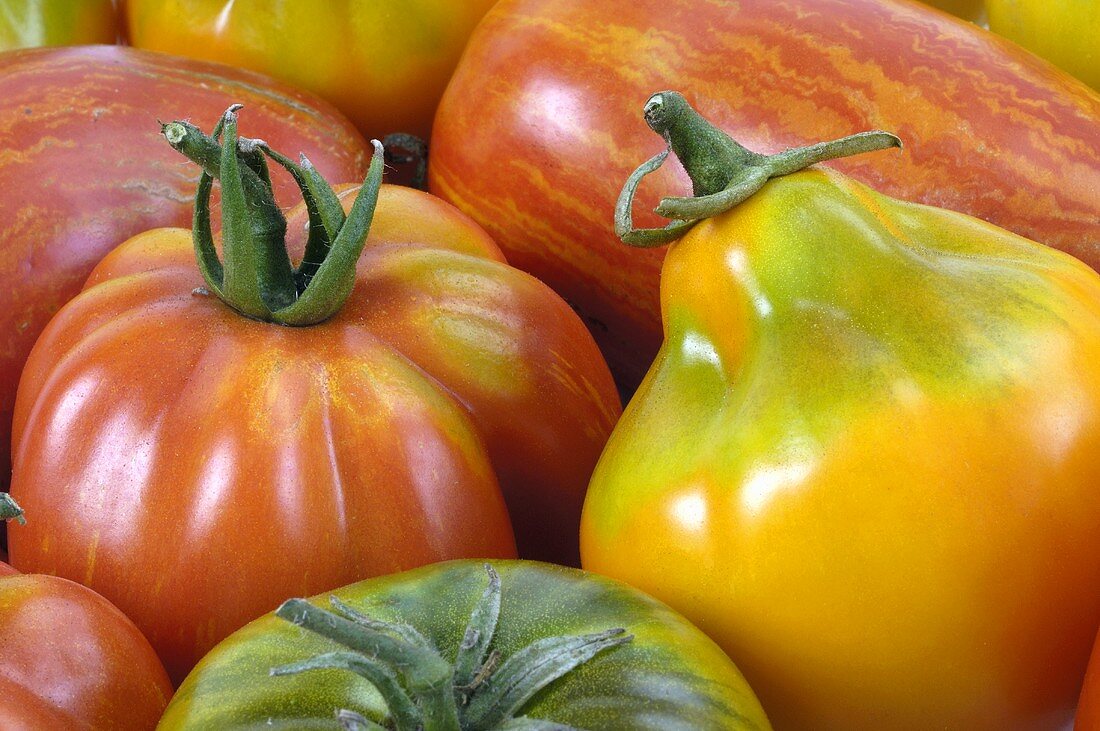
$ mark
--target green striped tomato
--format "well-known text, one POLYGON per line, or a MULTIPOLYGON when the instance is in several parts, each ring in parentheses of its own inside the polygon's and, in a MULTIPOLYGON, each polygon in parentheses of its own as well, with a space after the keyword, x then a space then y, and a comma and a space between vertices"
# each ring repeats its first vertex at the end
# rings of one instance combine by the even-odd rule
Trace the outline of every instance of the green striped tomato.
MULTIPOLYGON (((582 635, 622 627, 633 639, 605 650, 553 682, 518 710, 522 716, 587 729, 620 730, 770 729, 758 701, 733 663, 703 634, 670 608, 622 583, 573 569, 525 561, 492 561, 500 580, 499 619, 487 650, 498 653, 499 661, 482 675, 484 687, 492 688, 495 668, 502 672, 518 650, 547 637, 582 635)), ((330 670, 272 677, 268 671, 340 647, 269 613, 230 636, 211 651, 182 683, 161 722, 159 729, 331 728, 335 710, 348 709, 390 729, 394 720, 372 685, 352 672, 330 670)), ((330 593, 371 619, 408 624, 425 637, 449 664, 455 660, 473 610, 483 598, 488 582, 482 561, 455 561, 364 581, 330 593)), ((317 606, 329 606, 329 593, 309 600, 317 606)))

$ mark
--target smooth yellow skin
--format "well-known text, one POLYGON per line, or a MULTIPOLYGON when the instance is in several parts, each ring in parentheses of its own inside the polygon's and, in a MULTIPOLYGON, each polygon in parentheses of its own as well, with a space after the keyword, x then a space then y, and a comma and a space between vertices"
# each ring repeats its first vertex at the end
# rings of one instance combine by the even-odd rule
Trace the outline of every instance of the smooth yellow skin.
POLYGON ((473 27, 493 4, 493 0, 206 0, 127 0, 127 23, 131 42, 137 47, 220 62, 259 71, 322 96, 346 114, 367 137, 378 137, 402 131, 428 138, 435 109, 473 27))
POLYGON ((811 171, 776 179, 734 210, 701 223, 669 249, 661 277, 664 346, 607 445, 590 485, 582 522, 582 563, 586 569, 626 581, 672 605, 715 639, 742 669, 777 729, 1056 729, 1071 717, 1100 613, 1100 279, 1076 260, 964 215, 891 200, 835 173, 811 171))
POLYGON ((925 4, 936 7, 953 14, 964 19, 977 22, 983 17, 983 0, 922 0, 925 4))
POLYGON ((118 34, 115 9, 111 0, 3 0, 0 4, 0 51, 30 47, 114 43, 118 34))
POLYGON ((1095 0, 985 0, 990 30, 1015 42, 1067 71, 1095 89, 1100 90, 1100 3, 1095 0))

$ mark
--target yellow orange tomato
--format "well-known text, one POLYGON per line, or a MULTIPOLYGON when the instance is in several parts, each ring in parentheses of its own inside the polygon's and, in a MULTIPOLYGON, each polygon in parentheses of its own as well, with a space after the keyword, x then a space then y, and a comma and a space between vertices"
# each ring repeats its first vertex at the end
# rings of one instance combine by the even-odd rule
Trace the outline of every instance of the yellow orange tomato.
POLYGON ((990 30, 1016 42, 1079 78, 1100 91, 1100 4, 1093 0, 986 0, 990 30))
POLYGON ((0 51, 31 47, 114 43, 118 35, 115 5, 111 0, 6 0, 0 7, 0 51))
POLYGON ((421 0, 413 4, 400 0, 293 0, 277 3, 260 0, 128 0, 126 8, 129 39, 137 47, 220 62, 259 71, 323 96, 341 110, 368 136, 379 137, 396 131, 428 136, 435 108, 472 30, 494 0, 421 0))

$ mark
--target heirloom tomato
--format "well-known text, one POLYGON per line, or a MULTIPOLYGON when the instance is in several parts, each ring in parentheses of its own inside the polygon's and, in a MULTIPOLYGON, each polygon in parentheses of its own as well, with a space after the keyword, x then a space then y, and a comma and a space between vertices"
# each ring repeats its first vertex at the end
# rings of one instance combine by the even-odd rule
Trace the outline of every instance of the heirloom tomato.
POLYGON ((599 729, 609 731, 769 730, 761 706, 735 666, 712 641, 668 607, 619 582, 561 566, 519 561, 455 561, 364 581, 308 600, 292 600, 224 640, 189 675, 166 712, 159 729, 239 729, 274 725, 281 728, 323 728, 334 724, 333 714, 401 731, 453 729, 599 729), (374 682, 351 671, 369 664, 383 677, 397 682, 374 682))
MULTIPOLYGON (((0 561, 0 688, 0 727, 8 731, 51 731, 55 729, 153 729, 172 695, 171 683, 151 646, 129 619, 94 591, 66 579, 44 575, 24 575, 0 561)), ((21 510, 0 492, 0 519, 20 518, 21 510)))
POLYGON ((285 0, 276 4, 266 0, 125 0, 129 39, 136 47, 210 60, 259 71, 322 96, 339 108, 366 134, 379 137, 396 131, 428 137, 435 109, 472 29, 492 4, 494 0, 369 0, 285 0))
MULTIPOLYGON (((878 190, 896 197, 967 212, 1100 266, 1100 97, 1021 49, 970 24, 908 0, 630 0, 501 0, 477 27, 440 105, 432 137, 429 187, 482 224, 514 265, 534 274, 568 300, 587 321, 620 383, 628 389, 638 384, 662 341, 657 288, 663 251, 629 252, 613 237, 608 222, 621 183, 636 161, 658 152, 660 141, 631 124, 634 109, 654 90, 676 83, 707 91, 700 103, 706 115, 753 149, 770 152, 875 127, 900 134, 911 152, 838 161, 835 167, 878 190)), ((667 187, 687 185, 680 171, 667 170, 661 179, 667 187)), ((642 203, 657 202, 643 191, 642 203)))
MULTIPOLYGON (((190 199, 197 177, 165 144, 156 121, 191 114, 214 117, 233 99, 249 104, 257 135, 282 148, 304 151, 322 173, 343 181, 358 179, 365 173, 368 146, 355 129, 324 102, 260 76, 228 67, 113 46, 17 50, 0 56, 0 184, 0 292, 0 444, 8 445, 16 385, 30 349, 51 316, 78 291, 96 263, 110 250, 129 237, 158 226, 185 226, 191 219, 190 199)), ((9 450, 0 448, 0 489, 8 484, 9 450)), ((288 203, 294 184, 279 179, 276 194, 288 203)))
POLYGON ((59 312, 36 344, 20 383, 14 428, 12 493, 37 519, 8 531, 13 565, 77 579, 114 601, 145 632, 177 682, 219 640, 291 594, 312 592, 447 558, 515 556, 510 509, 522 552, 577 562, 577 530, 586 481, 620 408, 609 372, 581 321, 544 284, 506 265, 491 239, 454 208, 422 192, 382 185, 379 154, 349 214, 310 163, 294 164, 256 140, 237 138, 235 112, 226 114, 223 146, 186 122, 167 124, 164 133, 175 148, 202 164, 194 230, 158 229, 133 238, 111 253, 91 275, 86 289, 59 312), (283 239, 286 225, 271 194, 264 155, 270 155, 302 181, 310 214, 290 219, 311 226, 299 267, 291 267, 283 239), (212 175, 222 182, 223 264, 210 235, 208 208, 212 175))
POLYGON ((118 36, 115 6, 113 0, 6 0, 0 10, 0 51, 29 47, 82 45, 87 44, 110 44, 115 42, 118 36))
MULTIPOLYGON (((832 170, 803 171, 762 182, 831 146, 764 157, 749 153, 697 116, 678 94, 660 93, 647 103, 647 118, 690 170, 700 198, 665 199, 660 210, 677 219, 697 219, 756 187, 760 190, 733 209, 697 223, 667 250, 660 285, 666 337, 660 353, 611 437, 590 484, 581 526, 583 567, 632 584, 671 605, 719 643, 739 665, 777 727, 787 729, 1059 729, 1071 718, 1100 614, 1100 276, 1074 258, 963 214, 889 198, 832 170)), ((626 240, 643 243, 657 236, 633 231, 626 240)))
POLYGON ((992 31, 1012 40, 1048 60, 1089 84, 1093 89, 1100 90, 1100 6, 1093 0, 986 0, 989 24, 992 31))

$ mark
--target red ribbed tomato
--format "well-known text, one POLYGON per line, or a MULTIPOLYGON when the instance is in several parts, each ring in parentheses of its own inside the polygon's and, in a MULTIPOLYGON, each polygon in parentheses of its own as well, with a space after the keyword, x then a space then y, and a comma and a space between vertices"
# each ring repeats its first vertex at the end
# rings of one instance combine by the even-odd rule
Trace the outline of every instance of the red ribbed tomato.
MULTIPOLYGON (((358 180, 366 170, 367 145, 350 124, 320 100, 255 74, 217 65, 113 46, 20 50, 0 56, 0 245, 0 395, 0 444, 8 444, 16 386, 29 350, 51 316, 78 291, 93 267, 107 252, 131 236, 154 227, 189 225, 196 172, 165 144, 157 122, 191 114, 204 118, 216 117, 231 102, 247 103, 254 133, 280 148, 304 151, 322 173, 338 180, 358 180)), ((277 177, 278 192, 287 203, 294 202, 292 180, 277 177)), ((0 490, 8 483, 9 449, 0 449, 0 490)))
MULTIPOLYGON (((484 225, 512 262, 550 284, 584 315, 622 384, 637 384, 661 342, 657 278, 663 250, 630 251, 612 234, 612 210, 622 183, 637 164, 661 150, 661 142, 638 120, 638 110, 651 93, 666 89, 682 90, 702 113, 751 149, 766 153, 878 127, 898 134, 907 145, 904 155, 869 155, 831 164, 888 195, 969 213, 1100 266, 1100 97, 1016 46, 933 9, 901 0, 751 0, 707 2, 696 0, 501 0, 477 28, 441 103, 433 131, 430 188, 484 225)), ((661 195, 687 195, 691 187, 685 176, 670 164, 644 188, 637 209, 650 209, 661 195)))
MULTIPOLYGON (((196 267, 191 231, 160 228, 135 237, 111 253, 94 271, 85 290, 58 313, 36 343, 20 382, 14 425, 12 494, 36 520, 9 530, 11 560, 15 567, 73 578, 95 589, 125 611, 146 634, 176 681, 216 642, 291 594, 322 591, 348 582, 450 558, 515 556, 511 519, 523 554, 577 562, 580 511, 590 472, 620 410, 614 384, 594 342, 568 306, 536 279, 507 265, 493 241, 466 217, 432 195, 384 185, 360 260, 344 258, 339 236, 308 254, 289 279, 266 278, 256 287, 266 304, 285 294, 289 310, 309 304, 317 283, 335 309, 289 321, 240 295, 242 278, 275 270, 246 264, 273 247, 253 245, 256 230, 275 230, 281 217, 250 166, 238 163, 251 197, 235 210, 252 218, 243 230, 224 214, 224 289, 196 267), (327 262, 311 274, 306 265, 327 262)), ((174 143, 189 140, 180 122, 165 127, 174 143)), ((227 201, 225 156, 214 166, 227 201)), ((354 208, 344 227, 364 233, 354 208)), ((291 214, 286 227, 304 229, 305 216, 291 214)), ((225 149, 238 149, 227 130, 225 149)))

